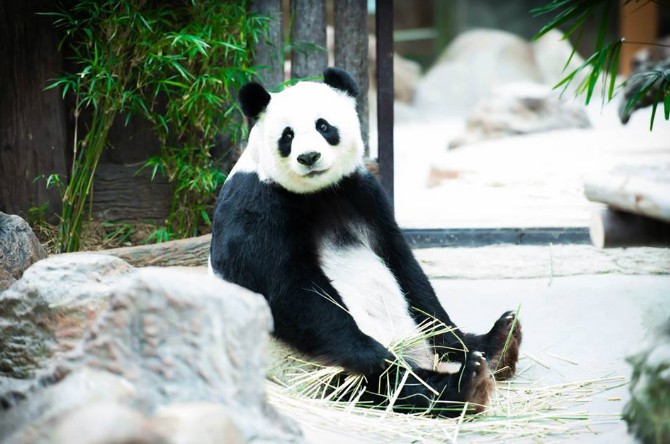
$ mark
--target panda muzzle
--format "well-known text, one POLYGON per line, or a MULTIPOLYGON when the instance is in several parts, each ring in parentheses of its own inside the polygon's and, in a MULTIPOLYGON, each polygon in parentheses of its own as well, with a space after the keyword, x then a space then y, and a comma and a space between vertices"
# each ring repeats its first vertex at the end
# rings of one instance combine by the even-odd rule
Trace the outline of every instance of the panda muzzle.
POLYGON ((304 153, 299 155, 297 158, 297 162, 302 165, 309 167, 313 166, 319 159, 322 155, 318 152, 307 152, 309 153, 304 153))

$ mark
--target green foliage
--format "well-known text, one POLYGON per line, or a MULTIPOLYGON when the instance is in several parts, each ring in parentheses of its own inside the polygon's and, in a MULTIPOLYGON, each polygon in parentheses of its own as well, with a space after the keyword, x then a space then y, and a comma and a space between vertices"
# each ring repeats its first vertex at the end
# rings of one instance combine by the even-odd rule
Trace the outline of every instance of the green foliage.
POLYGON ((121 245, 129 245, 131 236, 136 232, 136 228, 134 225, 126 223, 115 223, 106 221, 102 223, 102 227, 106 232, 103 239, 104 243, 111 243, 121 245))
POLYGON ((76 99, 75 150, 71 174, 63 198, 59 247, 62 252, 78 250, 81 223, 91 195, 93 176, 115 118, 123 113, 127 121, 136 115, 152 123, 161 145, 161 155, 148 160, 145 166, 168 177, 174 186, 171 210, 164 229, 168 234, 155 237, 161 239, 194 235, 202 223, 209 223, 205 213, 215 190, 226 178, 209 155, 216 134, 227 134, 235 144, 242 136, 241 114, 231 94, 256 74, 251 62, 251 47, 266 30, 267 18, 249 15, 246 1, 174 0, 167 2, 151 2, 143 0, 77 0, 74 5, 49 14, 65 35, 64 41, 70 48, 76 70, 55 80, 48 88, 61 87, 63 94, 73 93, 76 99), (85 107, 91 110, 91 121, 86 123, 83 137, 79 139, 80 114, 85 107))
MULTIPOLYGON (((554 29, 565 28, 564 39, 574 38, 573 48, 577 47, 583 35, 583 25, 590 16, 600 16, 597 38, 593 54, 585 60, 583 64, 566 75, 554 88, 567 88, 583 71, 587 73, 576 87, 576 94, 585 94, 585 103, 589 104, 599 79, 602 79, 603 99, 611 100, 615 93, 616 76, 618 69, 621 46, 628 43, 624 38, 611 42, 606 42, 606 34, 609 22, 616 10, 616 2, 609 0, 554 0, 547 4, 530 11, 534 16, 549 15, 549 20, 533 38, 537 39, 554 29)), ((643 104, 645 98, 651 93, 652 114, 650 124, 650 130, 652 129, 658 103, 663 102, 665 120, 670 119, 670 65, 662 69, 644 70, 633 75, 620 86, 627 89, 623 114, 628 116, 638 104, 643 104)), ((646 3, 654 0, 624 0, 624 4, 633 3, 646 3)), ((574 48, 565 67, 569 65, 575 53, 574 48)))
POLYGON ((632 373, 630 383, 630 401, 624 406, 623 418, 628 424, 629 429, 643 444, 661 444, 670 442, 670 322, 666 322, 659 329, 657 333, 648 338, 640 345, 637 353, 627 358, 632 367, 632 373))
POLYGON ((168 241, 173 239, 174 235, 171 231, 165 228, 158 228, 151 233, 148 237, 145 243, 153 243, 151 242, 159 243, 168 241))

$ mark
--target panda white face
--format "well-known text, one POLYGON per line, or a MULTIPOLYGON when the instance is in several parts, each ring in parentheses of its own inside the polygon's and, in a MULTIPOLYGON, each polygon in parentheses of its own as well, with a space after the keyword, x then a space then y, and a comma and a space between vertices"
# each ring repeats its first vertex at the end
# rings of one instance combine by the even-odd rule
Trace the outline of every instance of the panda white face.
POLYGON ((289 191, 300 194, 315 192, 335 184, 342 178, 350 174, 361 165, 364 146, 361 137, 355 99, 343 91, 321 83, 301 82, 278 93, 269 94, 269 101, 259 117, 251 132, 247 149, 252 151, 260 179, 275 182, 289 191))

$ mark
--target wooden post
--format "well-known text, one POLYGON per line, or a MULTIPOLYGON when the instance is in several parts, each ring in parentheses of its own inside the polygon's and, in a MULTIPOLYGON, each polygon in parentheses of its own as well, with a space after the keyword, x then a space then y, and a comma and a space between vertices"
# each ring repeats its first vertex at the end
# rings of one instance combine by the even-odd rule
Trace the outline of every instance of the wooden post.
POLYGON ((369 79, 368 70, 368 35, 367 0, 339 0, 334 3, 334 59, 335 65, 350 72, 359 86, 361 91, 357 106, 361 127, 362 136, 366 147, 365 155, 369 157, 368 142, 369 115, 368 98, 369 79))
POLYGON ((292 19, 291 34, 293 48, 291 52, 291 76, 294 80, 322 75, 328 64, 326 19, 326 0, 291 0, 291 15, 292 19))
POLYGON ((282 0, 254 0, 251 5, 251 11, 255 14, 266 16, 270 18, 267 35, 254 47, 254 64, 258 66, 264 66, 267 67, 260 72, 260 80, 268 89, 275 90, 284 82, 284 67, 283 44, 282 19, 282 0))
POLYGON ((652 246, 665 247, 670 246, 670 223, 654 219, 641 215, 615 210, 611 208, 593 210, 590 227, 590 235, 592 243, 599 248, 642 246, 652 246))
POLYGON ((0 212, 26 214, 29 208, 49 204, 49 214, 60 211, 60 193, 54 188, 47 190, 45 180, 35 181, 37 176, 58 173, 67 181, 66 154, 66 129, 64 104, 60 96, 60 88, 44 91, 47 84, 61 71, 62 57, 58 49, 59 36, 52 23, 54 18, 36 15, 44 10, 45 2, 30 0, 19 2, 0 1, 0 212))
MULTIPOLYGON (((622 0, 622 5, 620 9, 620 32, 627 42, 642 42, 650 44, 655 43, 658 37, 658 8, 656 2, 651 1, 647 2, 634 2, 624 3, 622 0)), ((628 76, 631 72, 633 56, 635 52, 649 45, 632 44, 622 44, 620 55, 620 68, 621 74, 628 76)))
POLYGON ((377 91, 378 143, 380 181, 393 205, 394 199, 394 107, 393 60, 393 0, 376 0, 376 29, 377 55, 376 59, 377 91))

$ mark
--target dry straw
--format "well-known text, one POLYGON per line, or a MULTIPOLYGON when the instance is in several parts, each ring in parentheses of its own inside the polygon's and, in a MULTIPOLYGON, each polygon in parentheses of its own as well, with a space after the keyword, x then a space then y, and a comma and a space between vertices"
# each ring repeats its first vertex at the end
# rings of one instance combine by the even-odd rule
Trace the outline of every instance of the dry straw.
POLYGON ((339 388, 330 391, 326 386, 340 373, 338 368, 315 366, 314 371, 308 370, 311 365, 303 361, 297 363, 293 380, 288 372, 290 384, 283 381, 269 381, 267 389, 270 402, 282 411, 302 423, 313 427, 376 441, 383 440, 395 442, 437 442, 456 443, 460 436, 476 442, 508 442, 516 440, 543 440, 593 432, 593 428, 600 425, 620 422, 619 414, 590 414, 585 406, 594 396, 625 384, 625 377, 614 376, 549 385, 527 380, 515 380, 497 384, 497 389, 486 412, 476 415, 464 415, 467 406, 461 405, 463 414, 456 418, 436 418, 423 414, 408 414, 396 413, 388 409, 376 409, 360 406, 357 402, 362 392, 363 378, 349 376, 339 388))
MULTIPOLYGON (((625 378, 614 376, 549 385, 528 379, 525 374, 537 365, 547 365, 527 354, 521 358, 520 364, 527 363, 512 381, 499 382, 488 409, 479 415, 465 415, 468 406, 461 403, 441 403, 432 407, 432 414, 441 409, 458 409, 461 415, 456 418, 436 418, 428 414, 406 414, 394 412, 392 408, 400 390, 386 394, 386 408, 370 408, 359 403, 365 384, 363 376, 347 375, 341 367, 319 365, 288 354, 269 370, 268 400, 279 409, 300 422, 322 430, 329 430, 377 442, 381 440, 393 442, 438 442, 455 443, 460 436, 476 442, 508 442, 516 440, 543 440, 593 432, 593 427, 620 421, 619 414, 591 414, 584 406, 596 395, 626 384, 625 378)), ((416 336, 392 343, 389 348, 396 360, 391 364, 407 371, 392 373, 405 375, 396 385, 401 388, 411 369, 403 357, 403 352, 420 340, 452 331, 434 320, 424 324, 416 336)), ((577 364, 565 358, 560 359, 573 364, 577 364)))

